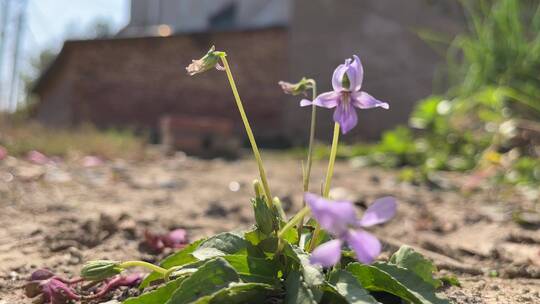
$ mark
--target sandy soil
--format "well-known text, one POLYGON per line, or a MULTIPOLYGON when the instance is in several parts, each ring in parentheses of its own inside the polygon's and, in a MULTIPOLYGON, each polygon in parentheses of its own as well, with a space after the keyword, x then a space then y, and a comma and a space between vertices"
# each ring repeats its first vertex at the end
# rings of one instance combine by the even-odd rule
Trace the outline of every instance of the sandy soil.
MULTIPOLYGON (((164 231, 179 227, 187 229, 192 240, 221 231, 244 229, 253 223, 249 199, 252 194, 251 182, 257 175, 256 167, 250 159, 231 162, 220 160, 200 160, 178 155, 170 158, 136 163, 112 161, 100 167, 86 168, 76 162, 42 166, 11 158, 0 162, 0 304, 32 302, 24 297, 21 287, 34 268, 48 267, 68 276, 77 274, 84 261, 101 258, 122 260, 133 259, 157 260, 161 257, 147 252, 141 244, 143 230, 164 231)), ((462 287, 448 287, 441 292, 457 303, 540 303, 540 234, 538 225, 520 226, 512 218, 516 212, 538 208, 538 198, 525 195, 520 191, 500 187, 464 194, 454 188, 463 183, 464 176, 444 176, 439 187, 417 186, 398 181, 396 172, 370 168, 355 168, 345 161, 337 164, 332 195, 337 198, 352 199, 361 209, 381 195, 393 195, 399 199, 399 214, 392 222, 373 231, 385 242, 383 258, 402 244, 412 245, 434 260, 443 274, 454 274, 461 280, 462 287)), ((301 188, 300 162, 280 155, 267 155, 267 165, 273 194, 281 197, 288 212, 292 213, 300 208, 301 188)), ((313 191, 317 190, 322 180, 326 163, 315 163, 313 174, 313 191)))

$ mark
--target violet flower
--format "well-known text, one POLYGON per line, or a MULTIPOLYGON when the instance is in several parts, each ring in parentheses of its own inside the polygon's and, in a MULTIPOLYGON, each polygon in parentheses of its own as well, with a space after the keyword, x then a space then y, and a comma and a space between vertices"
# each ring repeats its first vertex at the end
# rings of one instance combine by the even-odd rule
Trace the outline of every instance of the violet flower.
POLYGON ((376 200, 365 212, 363 216, 360 220, 357 219, 354 205, 350 202, 344 201, 332 201, 310 193, 305 193, 305 200, 312 212, 312 216, 316 219, 320 226, 336 238, 317 247, 312 253, 310 260, 311 263, 320 265, 324 267, 329 267, 334 265, 341 259, 341 247, 345 242, 354 251, 358 260, 363 263, 370 264, 381 253, 381 245, 379 241, 376 237, 361 228, 383 223, 391 219, 396 214, 396 200, 392 197, 384 197, 376 200))
POLYGON ((364 109, 379 107, 386 109, 390 108, 388 103, 383 102, 376 99, 364 91, 360 91, 362 85, 364 72, 362 65, 358 56, 354 55, 352 60, 347 58, 344 64, 339 65, 335 70, 333 74, 332 81, 333 91, 323 93, 318 96, 312 102, 304 98, 299 105, 306 106, 314 104, 321 107, 328 108, 336 108, 333 118, 336 123, 339 123, 343 134, 347 133, 356 126, 358 120, 355 108, 364 109))

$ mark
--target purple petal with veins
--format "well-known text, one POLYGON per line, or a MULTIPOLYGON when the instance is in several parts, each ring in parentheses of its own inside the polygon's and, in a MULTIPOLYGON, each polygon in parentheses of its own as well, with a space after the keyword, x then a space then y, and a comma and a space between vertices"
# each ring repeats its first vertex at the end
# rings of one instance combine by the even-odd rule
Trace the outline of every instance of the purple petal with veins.
POLYGON ((363 227, 367 227, 387 222, 388 221, 395 216, 397 207, 396 201, 394 197, 385 197, 378 199, 371 205, 367 209, 358 224, 363 227))
POLYGON ((329 267, 335 265, 340 260, 341 256, 341 252, 342 240, 336 239, 327 242, 317 247, 312 253, 310 257, 310 263, 314 265, 320 265, 324 267, 329 267))
POLYGON ((349 77, 349 78, 351 85, 351 91, 358 91, 361 89, 363 81, 364 73, 363 67, 359 58, 357 55, 353 55, 353 60, 351 64, 351 68, 354 72, 354 78, 349 77))
POLYGON ((339 104, 334 113, 333 118, 335 122, 339 123, 342 133, 345 134, 356 126, 358 120, 356 111, 350 103, 345 103, 343 102, 339 104))
POLYGON ((331 201, 310 193, 305 193, 305 200, 312 211, 312 215, 322 227, 333 235, 338 237, 346 233, 349 227, 356 225, 357 219, 354 206, 349 202, 331 201))
POLYGON ((334 71, 332 78, 332 85, 333 89, 336 93, 349 88, 343 88, 343 86, 342 81, 344 76, 347 72, 349 68, 349 67, 346 60, 345 64, 342 64, 337 67, 334 71))
POLYGON ((390 108, 389 107, 388 103, 380 101, 376 99, 368 93, 362 91, 360 92, 353 92, 351 98, 352 104, 356 107, 360 109, 368 109, 372 108, 379 107, 386 109, 390 108))
POLYGON ((340 94, 332 91, 324 93, 323 93, 318 96, 312 103, 318 106, 326 108, 333 108, 337 106, 339 104, 340 94))
POLYGON ((368 264, 372 263, 375 259, 381 252, 381 245, 379 241, 376 237, 369 233, 362 230, 357 230, 355 231, 351 231, 347 234, 346 239, 348 244, 354 251, 358 260, 363 263, 368 264))

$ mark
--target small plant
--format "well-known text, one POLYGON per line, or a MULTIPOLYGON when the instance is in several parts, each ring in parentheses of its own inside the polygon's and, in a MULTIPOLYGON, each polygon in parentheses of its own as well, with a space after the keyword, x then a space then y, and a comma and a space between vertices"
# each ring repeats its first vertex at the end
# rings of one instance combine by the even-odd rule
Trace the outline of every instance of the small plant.
POLYGON ((283 211, 279 198, 272 196, 264 165, 232 75, 225 52, 217 51, 212 47, 204 57, 195 61, 186 69, 191 76, 215 68, 225 70, 259 170, 259 178, 253 182, 254 196, 252 203, 256 225, 244 232, 226 232, 194 242, 166 258, 158 266, 142 261, 90 261, 81 270, 81 279, 99 281, 120 275, 129 268, 142 267, 152 271, 138 287, 144 292, 139 296, 125 300, 124 304, 163 303, 173 304, 188 303, 391 303, 403 302, 419 304, 438 303, 450 303, 435 294, 436 288, 440 287, 441 281, 433 277, 435 268, 429 261, 408 247, 403 247, 386 262, 374 262, 381 251, 382 246, 379 240, 363 229, 390 220, 396 213, 397 204, 393 197, 386 197, 375 201, 365 212, 362 218, 357 219, 354 203, 330 200, 329 196, 340 133, 346 134, 357 124, 355 108, 363 109, 377 107, 389 108, 386 104, 361 91, 363 71, 359 58, 355 56, 336 68, 332 80, 334 91, 317 95, 315 81, 305 78, 295 84, 280 82, 286 94, 301 95, 310 89, 314 99, 301 101, 302 106, 312 105, 312 115, 309 150, 303 172, 304 200, 305 206, 289 220, 283 211), (316 113, 316 106, 336 108, 334 132, 326 178, 320 194, 309 193, 310 176, 316 113))

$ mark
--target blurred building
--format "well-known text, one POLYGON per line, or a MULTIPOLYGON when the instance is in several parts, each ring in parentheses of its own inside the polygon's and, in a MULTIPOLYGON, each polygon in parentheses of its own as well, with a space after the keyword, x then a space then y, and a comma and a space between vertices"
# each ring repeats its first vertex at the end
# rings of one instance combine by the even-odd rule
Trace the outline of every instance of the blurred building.
POLYGON ((153 29, 162 25, 170 26, 171 31, 177 34, 221 30, 250 29, 289 25, 289 21, 291 1, 287 0, 151 0, 131 0, 131 19, 127 27, 121 31, 120 36, 138 36, 151 34, 153 29))
MULTIPOLYGON (((330 78, 334 68, 355 53, 363 59, 366 73, 364 88, 373 95, 392 104, 390 110, 371 110, 360 113, 360 126, 346 139, 351 140, 377 138, 383 130, 405 122, 415 102, 431 93, 432 81, 438 65, 445 59, 417 36, 417 30, 426 29, 450 35, 460 30, 462 21, 461 13, 454 4, 444 0, 337 0, 131 0, 131 22, 115 38, 84 41, 67 41, 55 62, 39 79, 34 92, 41 98, 35 115, 43 122, 51 125, 68 126, 88 121, 102 127, 127 127, 157 132, 161 117, 175 115, 206 119, 210 117, 230 119, 235 135, 242 138, 243 130, 224 75, 218 71, 193 77, 186 76, 184 68, 192 59, 198 57, 212 44, 228 53, 248 114, 258 135, 268 142, 282 141, 301 142, 307 139, 309 112, 298 107, 298 98, 284 97, 276 83, 280 80, 296 80, 303 76, 317 79, 321 91, 330 89, 330 78)), ((318 137, 328 139, 332 124, 329 110, 321 110, 318 137)))

